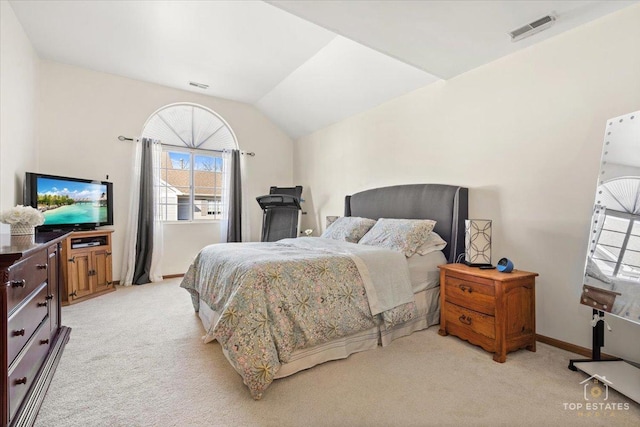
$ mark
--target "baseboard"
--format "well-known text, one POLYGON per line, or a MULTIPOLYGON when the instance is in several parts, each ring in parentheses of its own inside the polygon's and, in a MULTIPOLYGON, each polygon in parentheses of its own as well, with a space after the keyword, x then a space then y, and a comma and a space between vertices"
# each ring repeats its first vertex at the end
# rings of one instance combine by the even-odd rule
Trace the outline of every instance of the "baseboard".
POLYGON ((170 275, 163 275, 163 279, 168 279, 175 278, 184 277, 184 274, 172 274, 170 275))
MULTIPOLYGON (((536 333, 536 340, 540 342, 574 353, 581 355, 588 358, 592 357, 592 349, 572 344, 553 338, 537 334, 536 333)), ((600 355, 604 358, 615 358, 615 356, 610 355, 603 353, 600 355)))
MULTIPOLYGON (((184 277, 184 274, 173 274, 169 275, 163 275, 163 281, 164 279, 168 279, 175 278, 184 277)), ((118 280, 113 282, 115 286, 120 284, 120 281, 118 280)))

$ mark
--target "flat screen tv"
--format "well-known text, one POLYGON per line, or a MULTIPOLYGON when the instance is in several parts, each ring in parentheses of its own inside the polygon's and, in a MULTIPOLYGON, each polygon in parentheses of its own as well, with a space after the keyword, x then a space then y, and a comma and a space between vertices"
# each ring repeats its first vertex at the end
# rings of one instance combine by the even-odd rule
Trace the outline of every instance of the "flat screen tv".
POLYGON ((45 219, 44 224, 38 227, 38 231, 65 230, 81 230, 94 229, 99 226, 113 225, 113 184, 109 182, 27 172, 25 177, 24 194, 24 204, 29 205, 43 212, 45 219))

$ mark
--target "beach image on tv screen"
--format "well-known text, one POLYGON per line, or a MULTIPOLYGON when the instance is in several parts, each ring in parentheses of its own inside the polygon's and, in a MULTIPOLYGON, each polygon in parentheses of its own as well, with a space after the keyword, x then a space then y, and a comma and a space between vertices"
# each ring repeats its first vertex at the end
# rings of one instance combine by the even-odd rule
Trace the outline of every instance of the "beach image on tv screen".
POLYGON ((39 177, 37 181, 37 207, 45 216, 45 225, 77 224, 88 223, 101 223, 107 221, 107 185, 99 183, 87 183, 58 179, 39 177))

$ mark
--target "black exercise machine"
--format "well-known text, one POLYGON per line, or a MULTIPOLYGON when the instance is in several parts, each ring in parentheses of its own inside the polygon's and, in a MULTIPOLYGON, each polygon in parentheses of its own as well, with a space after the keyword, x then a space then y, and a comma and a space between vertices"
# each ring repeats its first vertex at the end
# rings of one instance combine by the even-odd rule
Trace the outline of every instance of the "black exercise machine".
POLYGON ((292 238, 297 237, 298 229, 299 217, 301 210, 300 201, 301 203, 302 186, 294 187, 270 187, 269 195, 258 196, 256 199, 263 211, 263 222, 261 242, 271 242, 286 238, 292 238))

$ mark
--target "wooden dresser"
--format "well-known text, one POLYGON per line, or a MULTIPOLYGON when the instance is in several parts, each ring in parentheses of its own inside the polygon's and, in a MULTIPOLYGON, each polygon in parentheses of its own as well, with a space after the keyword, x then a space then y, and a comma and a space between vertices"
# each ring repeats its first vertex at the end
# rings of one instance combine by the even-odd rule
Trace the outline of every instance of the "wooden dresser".
POLYGON ((494 353, 493 359, 498 362, 506 362, 506 353, 522 348, 536 352, 535 307, 535 278, 537 273, 515 270, 510 273, 502 273, 495 270, 484 270, 462 264, 449 264, 440 266, 441 302, 441 318, 439 334, 443 336, 450 334, 480 346, 487 351, 494 353))
POLYGON ((61 325, 60 306, 60 244, 67 233, 42 233, 35 236, 18 236, 0 235, 0 308, 1 312, 0 343, 1 357, 0 362, 1 378, 0 426, 30 426, 34 422, 63 350, 69 338, 70 329, 61 325))

